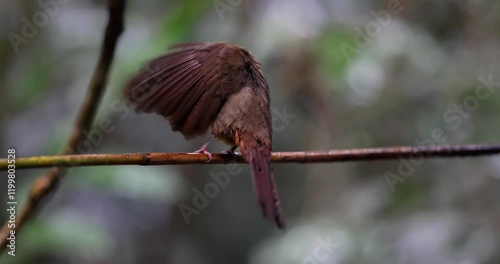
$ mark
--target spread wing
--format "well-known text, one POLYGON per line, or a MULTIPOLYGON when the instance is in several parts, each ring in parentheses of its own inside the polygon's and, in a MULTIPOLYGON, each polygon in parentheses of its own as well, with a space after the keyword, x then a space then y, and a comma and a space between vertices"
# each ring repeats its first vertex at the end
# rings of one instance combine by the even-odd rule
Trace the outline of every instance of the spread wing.
POLYGON ((224 43, 198 43, 196 44, 182 44, 171 47, 170 53, 153 60, 128 82, 124 91, 126 100, 139 112, 156 113, 168 119, 174 131, 179 131, 187 138, 205 133, 216 117, 222 106, 228 97, 241 88, 242 77, 245 72, 245 58, 242 54, 242 48, 224 43))

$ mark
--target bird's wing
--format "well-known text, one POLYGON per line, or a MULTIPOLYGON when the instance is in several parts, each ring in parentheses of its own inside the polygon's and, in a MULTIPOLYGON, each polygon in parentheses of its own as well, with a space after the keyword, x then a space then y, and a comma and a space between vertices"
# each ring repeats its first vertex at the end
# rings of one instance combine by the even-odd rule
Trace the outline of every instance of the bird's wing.
POLYGON ((153 112, 161 115, 168 119, 174 131, 179 131, 187 138, 198 135, 204 134, 217 115, 228 96, 241 87, 238 82, 239 73, 244 74, 237 69, 244 67, 244 58, 239 47, 222 43, 196 43, 194 44, 182 44, 171 47, 170 53, 152 61, 137 75, 130 80, 125 88, 125 96, 130 104, 134 105, 137 112, 153 112))

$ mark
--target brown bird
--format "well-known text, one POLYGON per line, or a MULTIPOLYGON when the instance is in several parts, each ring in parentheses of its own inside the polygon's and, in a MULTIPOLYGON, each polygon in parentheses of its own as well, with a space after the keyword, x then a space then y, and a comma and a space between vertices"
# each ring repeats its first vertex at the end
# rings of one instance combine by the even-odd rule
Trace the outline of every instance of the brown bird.
MULTIPOLYGON (((238 146, 244 159, 250 164, 254 188, 265 217, 275 221, 279 228, 284 228, 285 224, 282 216, 279 198, 270 162, 272 146, 272 132, 269 99, 269 88, 262 72, 260 65, 248 51, 241 47, 224 43, 195 43, 174 45, 170 49, 170 53, 153 60, 141 71, 129 81, 124 90, 125 98, 138 112, 157 113, 168 119, 173 131, 180 131, 186 139, 205 134, 211 128, 211 138, 219 138, 233 147, 228 152, 232 153, 238 146)), ((197 151, 206 154, 211 160, 211 155, 206 149, 210 140, 197 151)))

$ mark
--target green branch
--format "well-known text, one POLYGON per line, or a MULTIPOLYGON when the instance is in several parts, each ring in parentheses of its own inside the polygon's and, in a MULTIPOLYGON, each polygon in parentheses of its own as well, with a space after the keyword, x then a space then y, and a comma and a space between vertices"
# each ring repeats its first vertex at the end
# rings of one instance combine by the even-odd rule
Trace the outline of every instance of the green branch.
MULTIPOLYGON (((388 160, 392 159, 416 157, 431 158, 442 158, 446 157, 451 158, 469 156, 478 156, 500 154, 500 145, 463 145, 449 146, 445 145, 443 146, 417 147, 392 147, 337 150, 292 152, 276 152, 272 153, 271 161, 275 163, 316 163, 358 161, 365 161, 388 160)), ((130 153, 128 154, 94 154, 24 157, 18 157, 16 160, 16 169, 48 167, 71 167, 90 166, 113 165, 167 165, 200 164, 245 163, 240 155, 233 156, 229 154, 213 154, 212 158, 208 163, 206 154, 192 153, 130 153)), ((8 164, 6 159, 0 159, 0 170, 6 170, 8 164)))

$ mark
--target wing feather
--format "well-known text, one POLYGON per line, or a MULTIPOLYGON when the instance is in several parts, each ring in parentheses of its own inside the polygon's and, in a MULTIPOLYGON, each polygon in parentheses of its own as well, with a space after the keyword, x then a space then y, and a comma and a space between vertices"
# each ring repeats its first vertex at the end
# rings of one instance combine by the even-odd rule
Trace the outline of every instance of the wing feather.
MULTIPOLYGON (((236 63, 222 61, 227 58, 228 53, 236 54, 242 48, 222 43, 188 43, 172 46, 169 53, 152 61, 137 75, 130 80, 125 88, 125 96, 130 104, 134 105, 137 112, 153 112, 161 115, 168 119, 174 131, 179 131, 187 138, 205 133, 216 117, 227 98, 233 91, 240 89, 239 84, 228 80, 227 75, 235 68, 241 68, 242 57, 235 59, 236 63), (230 90, 221 94, 221 90, 230 90)), ((239 79, 230 77, 230 79, 239 79)))

